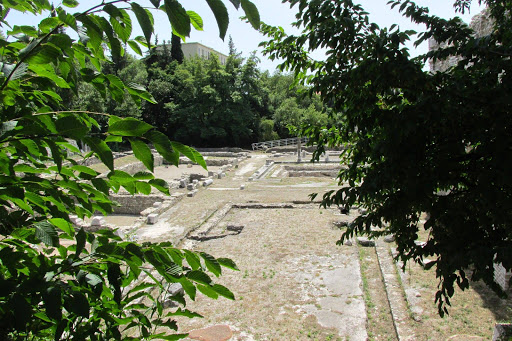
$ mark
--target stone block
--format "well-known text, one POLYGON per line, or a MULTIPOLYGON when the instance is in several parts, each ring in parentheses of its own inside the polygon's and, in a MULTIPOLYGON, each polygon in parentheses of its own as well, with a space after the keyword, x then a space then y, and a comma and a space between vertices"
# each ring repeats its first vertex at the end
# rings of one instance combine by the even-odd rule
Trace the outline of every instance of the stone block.
POLYGON ((357 241, 359 245, 366 247, 371 247, 375 246, 375 241, 369 239, 365 237, 357 237, 357 241))
POLYGON ((212 171, 208 171, 208 177, 216 176, 214 175, 216 174, 212 171))
POLYGON ((187 194, 187 197, 194 197, 196 195, 197 191, 198 190, 191 190, 193 191, 189 191, 187 194))
POLYGON ((187 168, 192 168, 193 165, 191 164, 187 164, 187 168))
POLYGON ((253 181, 254 179, 252 176, 248 178, 248 181, 253 181))
POLYGON ((385 236, 384 239, 385 242, 390 243, 395 241, 395 239, 394 235, 387 235, 389 236, 385 236))
POLYGON ((496 324, 494 328, 492 341, 502 341, 509 340, 512 335, 512 324, 496 324))
POLYGON ((167 291, 171 296, 182 295, 184 294, 184 290, 181 284, 179 283, 173 283, 168 286, 167 291))
POLYGON ((154 213, 147 215, 147 223, 150 224, 155 224, 158 220, 158 215, 154 213))
POLYGON ((222 179, 222 174, 224 173, 218 173, 217 176, 218 179, 222 179))
POLYGON ((245 188, 245 184, 243 184, 240 186, 240 190, 244 190, 245 188))
POLYGON ((77 215, 69 215, 69 220, 70 218, 71 223, 76 224, 76 223, 78 220, 79 219, 77 215))
POLYGON ((272 164, 273 160, 269 159, 266 159, 266 165, 268 165, 272 164))
POLYGON ((199 180, 198 179, 194 179, 193 182, 193 184, 197 185, 199 182, 199 180))
POLYGON ((162 202, 157 202, 153 203, 153 208, 156 208, 157 209, 161 207, 162 206, 162 202))
POLYGON ((91 226, 92 226, 96 227, 105 225, 105 221, 104 221, 103 217, 99 216, 93 216, 91 220, 91 226))
POLYGON ((202 185, 205 187, 206 187, 212 184, 213 183, 213 179, 208 179, 204 181, 202 185))
POLYGON ((124 239, 125 235, 125 234, 122 230, 118 229, 113 233, 115 234, 121 238, 122 239, 124 239))
POLYGON ((179 187, 182 188, 186 188, 186 187, 188 184, 188 180, 184 178, 182 179, 180 179, 180 183, 179 187))
POLYGON ((195 189, 196 188, 196 184, 194 183, 189 183, 187 186, 187 190, 191 191, 195 189))

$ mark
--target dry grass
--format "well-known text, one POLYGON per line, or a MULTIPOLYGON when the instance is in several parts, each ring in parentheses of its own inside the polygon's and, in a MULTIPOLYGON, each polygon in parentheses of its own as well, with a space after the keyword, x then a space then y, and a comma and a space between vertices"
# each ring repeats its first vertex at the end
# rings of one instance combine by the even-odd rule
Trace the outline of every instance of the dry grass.
MULTIPOLYGON (((492 337, 494 325, 501 322, 510 322, 512 318, 512 298, 506 299, 501 299, 482 282, 470 282, 470 288, 464 291, 457 288, 451 302, 451 307, 448 307, 449 314, 442 318, 438 315, 437 305, 434 301, 439 281, 435 275, 435 268, 427 271, 417 264, 412 263, 407 265, 407 270, 402 282, 404 288, 416 291, 420 297, 416 297, 415 302, 411 302, 411 307, 422 311, 419 315, 420 321, 415 324, 414 328, 418 331, 417 335, 421 335, 420 340, 444 340, 454 335, 463 335, 480 336, 484 341, 492 337)), ((425 241, 428 237, 428 231, 421 229, 419 239, 425 241)))
POLYGON ((394 328, 391 314, 379 266, 375 248, 358 247, 359 254, 366 308, 368 320, 368 324, 367 328, 369 340, 397 340, 394 328))

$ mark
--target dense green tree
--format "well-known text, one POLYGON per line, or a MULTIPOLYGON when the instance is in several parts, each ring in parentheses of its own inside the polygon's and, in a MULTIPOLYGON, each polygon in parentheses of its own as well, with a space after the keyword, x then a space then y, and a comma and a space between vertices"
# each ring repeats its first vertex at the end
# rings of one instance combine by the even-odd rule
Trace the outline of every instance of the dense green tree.
POLYGON ((266 141, 275 140, 279 139, 279 135, 274 130, 274 121, 269 119, 262 119, 260 123, 260 141, 266 141))
POLYGON ((212 55, 208 60, 199 57, 186 60, 180 65, 174 62, 162 68, 157 62, 148 68, 149 81, 148 90, 154 97, 159 99, 158 104, 146 104, 143 116, 146 122, 159 125, 168 136, 179 141, 197 146, 219 147, 224 146, 248 146, 258 138, 259 130, 259 120, 265 110, 265 92, 261 90, 257 65, 258 61, 256 57, 252 56, 245 61, 234 56, 228 58, 226 65, 221 64, 216 55, 212 55))
MULTIPOLYGON (((199 316, 185 309, 185 295, 194 300, 197 290, 210 297, 225 296, 232 299, 233 295, 228 289, 213 282, 207 272, 219 277, 222 267, 236 268, 233 262, 225 259, 215 259, 209 255, 177 249, 166 243, 140 245, 122 240, 111 231, 87 232, 71 225, 70 214, 89 218, 94 212, 111 213, 113 206, 108 195, 122 188, 130 193, 150 194, 152 187, 168 194, 169 190, 165 181, 153 178, 154 157, 149 147, 150 143, 169 163, 177 165, 180 154, 206 167, 204 160, 195 150, 169 139, 151 125, 131 117, 123 118, 106 113, 68 107, 56 89, 63 88, 78 94, 81 86, 92 87, 103 97, 123 102, 127 91, 137 106, 142 101, 155 102, 149 93, 138 84, 123 82, 120 68, 116 74, 102 72, 102 66, 126 56, 124 49, 127 45, 139 54, 141 45, 147 46, 153 33, 152 12, 133 1, 101 3, 84 12, 70 13, 69 9, 79 4, 74 0, 65 0, 54 9, 48 1, 9 0, 0 2, 0 27, 7 28, 6 37, 0 37, 0 147, 0 340, 49 339, 60 340, 181 339, 187 335, 180 334, 168 335, 178 330, 173 316, 199 316), (139 172, 133 175, 114 169, 113 155, 109 145, 123 141, 131 145, 135 156, 145 165, 149 172, 139 172), (181 305, 165 314, 159 296, 164 294, 171 283, 180 283, 186 293, 169 298, 181 305), (9 21, 12 12, 21 12, 25 15, 40 15, 44 18, 33 26, 18 26, 9 21), (82 164, 82 158, 97 157, 110 171, 104 176, 82 164), (133 12, 145 36, 131 39, 132 20, 128 11, 133 12), (99 131, 98 117, 108 116, 107 125, 103 131, 99 131), (76 144, 86 143, 92 151, 83 155, 76 144), (142 274, 147 275, 147 283, 139 282, 142 274), (147 288, 153 288, 159 295, 153 296, 147 288)), ((174 32, 186 37, 191 29, 191 16, 198 22, 196 13, 186 11, 176 0, 157 1, 151 0, 153 11, 162 10, 167 13, 174 32)), ((221 37, 224 38, 227 26, 227 10, 222 1, 208 2, 209 6, 218 14, 221 37)), ((259 19, 256 8, 247 0, 242 0, 246 13, 256 27, 259 19)), ((237 8, 241 2, 231 1, 237 8)))
MULTIPOLYGON (((398 25, 382 28, 371 22, 363 8, 349 0, 339 1, 323 1, 287 0, 298 8, 297 25, 305 29, 301 36, 288 36, 276 28, 267 26, 263 29, 273 40, 264 44, 270 57, 284 59, 283 67, 291 70, 297 75, 305 75, 311 92, 317 93, 338 112, 342 112, 344 124, 331 129, 313 128, 306 131, 319 145, 319 154, 325 145, 350 144, 345 159, 348 167, 341 170, 340 179, 344 184, 340 189, 323 195, 323 205, 339 205, 349 209, 355 203, 368 210, 349 225, 340 242, 360 233, 375 237, 391 233, 396 237, 398 256, 404 262, 415 260, 429 268, 434 267, 441 284, 435 299, 442 315, 457 284, 462 290, 468 287, 470 279, 483 280, 498 292, 502 293, 493 276, 495 263, 501 263, 508 270, 512 270, 512 229, 512 169, 506 160, 512 157, 512 114, 512 63, 512 22, 510 1, 481 1, 487 5, 492 29, 480 37, 459 18, 443 19, 410 1, 390 1, 389 5, 411 21, 427 28, 416 36, 410 31, 402 31, 398 25), (413 38, 416 45, 430 39, 447 44, 413 59, 404 43, 413 38), (456 63, 444 71, 433 73, 424 70, 428 60, 442 61, 457 55, 456 63), (307 51, 323 47, 327 49, 326 61, 315 61, 307 57, 307 51), (424 228, 429 232, 425 243, 417 243, 421 217, 426 211, 428 215, 424 228)), ((471 1, 455 1, 455 11, 468 11, 471 1)))
POLYGON ((314 122, 319 125, 325 125, 329 123, 329 119, 325 113, 328 107, 324 106, 317 94, 309 94, 307 87, 296 82, 292 74, 284 74, 280 72, 276 72, 271 76, 266 75, 262 81, 265 85, 269 95, 268 102, 268 107, 269 117, 274 120, 276 132, 283 138, 291 137, 294 133, 290 133, 289 127, 297 127, 303 124, 313 123, 314 122))
POLYGON ((176 61, 181 64, 184 60, 184 56, 181 45, 181 39, 178 35, 172 34, 171 43, 171 59, 176 61))

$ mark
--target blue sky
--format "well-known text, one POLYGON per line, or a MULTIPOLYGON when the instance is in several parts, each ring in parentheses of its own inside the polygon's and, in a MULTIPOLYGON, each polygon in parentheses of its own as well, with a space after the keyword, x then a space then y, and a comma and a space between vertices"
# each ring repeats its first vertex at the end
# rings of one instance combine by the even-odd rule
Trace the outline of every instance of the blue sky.
MULTIPOLYGON (((242 10, 236 11, 228 0, 224 0, 228 8, 230 16, 230 23, 226 38, 223 42, 219 37, 218 28, 212 13, 204 0, 180 0, 186 9, 196 11, 204 20, 204 31, 200 32, 193 30, 186 42, 199 42, 211 47, 222 53, 228 53, 228 36, 231 35, 236 47, 246 57, 253 51, 258 50, 258 43, 265 38, 248 24, 237 19, 244 14, 242 10)), ((289 4, 282 4, 280 0, 252 0, 259 10, 262 21, 275 26, 281 26, 288 32, 297 33, 289 26, 295 19, 295 10, 289 8, 289 4)), ((413 25, 399 14, 397 9, 392 10, 386 4, 388 0, 361 0, 359 1, 370 14, 370 19, 381 27, 386 26, 388 27, 395 23, 399 24, 402 29, 413 29, 420 32, 421 28, 413 25)), ((429 7, 432 13, 445 18, 456 16, 453 7, 453 1, 448 0, 418 0, 416 4, 429 7)), ((155 14, 155 29, 160 41, 170 39, 171 29, 164 13, 155 14)), ((33 19, 26 15, 11 13, 8 18, 11 23, 19 25, 33 25, 33 19)), ((269 61, 258 52, 261 62, 260 67, 265 70, 273 71, 278 63, 269 61)), ((82 11, 102 1, 81 0, 82 5, 75 9, 70 9, 70 12, 82 11)), ((472 1, 475 3, 470 14, 467 13, 462 17, 464 21, 469 22, 470 18, 481 10, 476 1, 472 1)), ((412 54, 419 54, 425 52, 427 48, 426 45, 419 47, 418 51, 412 54)), ((322 59, 322 51, 313 54, 314 58, 322 59)), ((150 5, 149 1, 142 0, 138 3, 150 5)), ((140 31, 134 31, 134 35, 143 35, 140 31)))
MULTIPOLYGON (((193 32, 187 41, 194 42, 200 42, 224 53, 228 51, 228 39, 224 42, 218 38, 218 30, 215 25, 214 17, 209 12, 203 1, 187 1, 187 6, 199 13, 203 18, 205 25, 205 32, 193 32)), ((387 4, 388 0, 357 0, 370 14, 370 19, 381 27, 390 26, 395 23, 399 24, 402 29, 412 29, 419 31, 421 27, 414 26, 410 21, 400 15, 397 8, 391 10, 387 4)), ((260 11, 261 20, 268 24, 275 26, 282 26, 286 32, 293 32, 290 25, 295 19, 296 10, 290 9, 288 4, 282 4, 280 0, 252 0, 260 11)), ((248 25, 237 19, 243 12, 234 10, 233 6, 229 6, 231 23, 228 32, 233 38, 236 47, 246 55, 253 51, 258 49, 258 43, 265 38, 248 25)), ((465 15, 456 14, 453 8, 453 1, 439 0, 418 0, 417 5, 428 6, 433 14, 447 18, 457 15, 462 17, 464 21, 469 22, 471 17, 481 11, 482 7, 475 1, 470 14, 466 13, 465 15)), ((278 63, 270 61, 258 54, 261 60, 260 68, 273 71, 278 63)), ((419 47, 415 55, 426 52, 427 48, 426 44, 419 47)), ((322 52, 314 54, 313 58, 322 58, 322 52)))

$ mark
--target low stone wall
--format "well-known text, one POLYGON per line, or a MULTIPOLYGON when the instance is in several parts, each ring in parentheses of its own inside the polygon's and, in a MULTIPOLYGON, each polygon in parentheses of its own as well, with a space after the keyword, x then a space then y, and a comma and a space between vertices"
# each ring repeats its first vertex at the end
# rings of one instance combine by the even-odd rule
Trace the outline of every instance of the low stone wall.
MULTIPOLYGON (((140 162, 136 162, 117 168, 117 169, 128 173, 132 175, 138 172, 143 171, 147 171, 147 168, 139 161, 140 162)), ((153 154, 154 158, 154 166, 157 167, 162 165, 164 160, 162 156, 153 154)))
POLYGON ((162 202, 166 199, 169 199, 169 197, 162 195, 141 195, 119 194, 109 195, 110 200, 114 201, 120 204, 120 207, 114 207, 114 214, 123 214, 138 215, 147 208, 152 207, 155 202, 162 202))
POLYGON ((338 176, 340 168, 339 164, 331 166, 320 165, 316 166, 312 166, 288 165, 284 167, 289 177, 329 177, 333 178, 338 176))
MULTIPOLYGON (((205 160, 207 166, 222 166, 230 164, 237 164, 238 162, 238 158, 215 159, 210 159, 206 157, 205 160)), ((180 158, 179 164, 196 164, 187 158, 182 158, 184 157, 180 158)), ((165 159, 163 163, 166 163, 165 159)))

